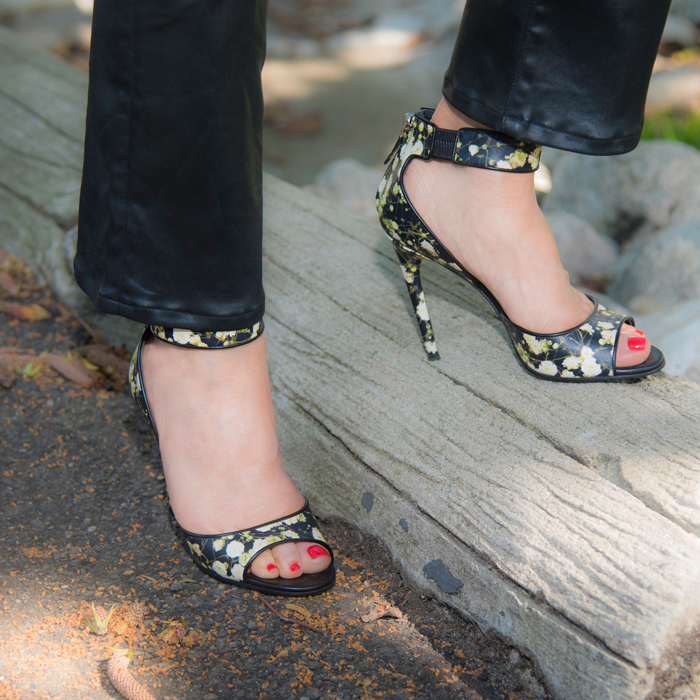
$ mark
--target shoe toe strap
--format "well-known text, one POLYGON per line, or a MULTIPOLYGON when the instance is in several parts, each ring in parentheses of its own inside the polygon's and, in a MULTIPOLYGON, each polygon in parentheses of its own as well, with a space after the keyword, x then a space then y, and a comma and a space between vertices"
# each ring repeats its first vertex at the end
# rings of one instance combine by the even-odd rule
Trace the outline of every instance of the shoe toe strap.
POLYGON ((283 519, 247 530, 212 536, 203 536, 187 533, 187 542, 192 555, 201 566, 212 571, 222 577, 242 583, 248 573, 253 561, 260 553, 272 547, 285 542, 300 541, 324 545, 333 560, 333 554, 316 521, 307 504, 302 510, 283 519))
POLYGON ((576 379, 615 376, 615 367, 614 362, 621 328, 624 323, 635 324, 632 318, 607 309, 591 297, 597 305, 590 317, 580 326, 560 334, 536 335, 516 326, 511 327, 510 332, 517 352, 522 361, 533 371, 544 376, 562 379, 576 379))

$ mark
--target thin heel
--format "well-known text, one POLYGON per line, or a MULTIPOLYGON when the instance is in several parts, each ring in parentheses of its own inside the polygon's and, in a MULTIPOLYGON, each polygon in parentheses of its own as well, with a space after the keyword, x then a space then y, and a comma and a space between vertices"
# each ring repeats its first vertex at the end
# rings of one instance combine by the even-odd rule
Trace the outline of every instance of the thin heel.
POLYGON ((437 347, 433 327, 431 322, 420 275, 421 258, 395 246, 396 253, 415 313, 422 339, 423 346, 430 362, 440 359, 437 347))

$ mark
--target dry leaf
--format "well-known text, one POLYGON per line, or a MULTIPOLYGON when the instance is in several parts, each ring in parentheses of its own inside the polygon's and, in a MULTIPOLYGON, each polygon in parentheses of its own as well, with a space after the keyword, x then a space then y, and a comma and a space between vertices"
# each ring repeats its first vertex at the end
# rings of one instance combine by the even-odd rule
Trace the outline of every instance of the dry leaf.
POLYGON ((17 378, 16 369, 25 367, 31 370, 41 366, 37 357, 30 355, 21 353, 17 348, 5 348, 0 348, 0 386, 6 388, 10 388, 17 378))
POLYGON ((129 368, 129 361, 121 358, 116 355, 114 349, 108 345, 104 344, 93 344, 77 348, 74 352, 104 372, 119 388, 127 381, 129 368))
POLYGON ((312 615, 308 610, 301 606, 293 603, 285 604, 285 607, 298 613, 305 617, 311 619, 312 615))
POLYGON ((167 627, 157 636, 164 642, 172 645, 179 644, 185 635, 187 628, 187 624, 184 619, 177 621, 171 621, 167 623, 167 627))
POLYGON ((366 623, 385 617, 392 617, 400 620, 403 616, 400 610, 396 607, 385 605, 387 606, 379 606, 367 614, 361 616, 361 620, 366 623))
POLYGON ((53 354, 44 354, 40 358, 49 366, 64 377, 84 388, 91 388, 101 377, 100 373, 89 370, 84 366, 80 360, 75 361, 53 354))
POLYGON ((2 248, 0 246, 0 264, 4 263, 6 261, 10 254, 2 248))
POLYGON ((4 272, 0 272, 0 287, 11 293, 15 293, 18 289, 18 283, 10 276, 4 272))
POLYGON ((31 322, 45 320, 51 318, 51 314, 45 309, 38 304, 22 305, 12 302, 6 302, 0 301, 0 310, 14 317, 31 322))

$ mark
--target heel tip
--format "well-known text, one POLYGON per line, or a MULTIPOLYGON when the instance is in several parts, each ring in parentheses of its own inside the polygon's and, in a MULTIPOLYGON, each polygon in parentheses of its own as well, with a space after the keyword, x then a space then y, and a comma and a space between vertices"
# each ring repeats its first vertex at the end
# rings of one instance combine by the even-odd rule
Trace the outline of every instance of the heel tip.
POLYGON ((438 352, 434 353, 426 353, 429 361, 436 361, 440 360, 440 356, 438 352))

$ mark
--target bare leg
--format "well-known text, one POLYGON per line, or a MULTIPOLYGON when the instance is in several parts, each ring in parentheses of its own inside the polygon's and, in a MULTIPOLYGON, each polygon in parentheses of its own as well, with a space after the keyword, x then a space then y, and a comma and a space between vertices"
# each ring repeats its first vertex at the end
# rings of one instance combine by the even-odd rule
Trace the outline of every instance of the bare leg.
MULTIPOLYGON (((142 357, 144 377, 155 422, 158 428, 161 452, 171 506, 178 522, 184 529, 197 534, 218 534, 256 526, 288 515, 302 507, 304 500, 284 470, 277 435, 266 361, 266 340, 264 335, 252 343, 235 348, 216 350, 201 350, 172 346, 152 338, 145 346, 142 357)), ((263 552, 254 559, 250 569, 254 575, 267 578, 292 578, 324 570, 330 561, 327 551, 319 545, 284 543, 263 552)))

